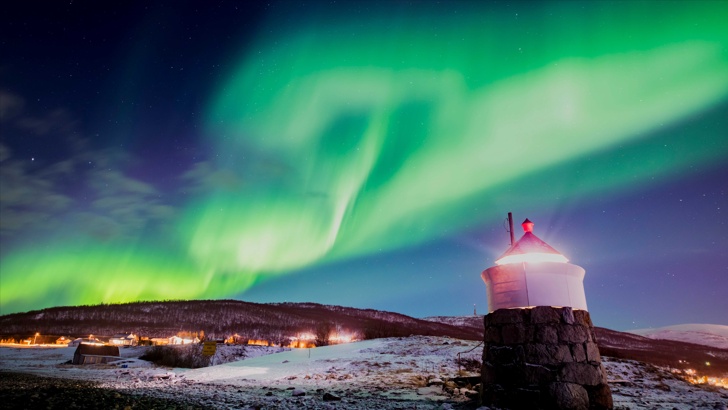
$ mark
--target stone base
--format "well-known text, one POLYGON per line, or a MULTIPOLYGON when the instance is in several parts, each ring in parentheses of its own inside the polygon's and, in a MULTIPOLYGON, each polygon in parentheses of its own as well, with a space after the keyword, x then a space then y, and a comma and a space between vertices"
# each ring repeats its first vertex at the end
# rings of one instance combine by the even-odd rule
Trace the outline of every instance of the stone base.
POLYGON ((501 309, 485 316, 484 347, 482 373, 482 400, 484 404, 512 409, 613 409, 612 398, 594 334, 593 326, 588 312, 583 310, 573 310, 569 307, 557 308, 545 306, 523 309, 501 309))

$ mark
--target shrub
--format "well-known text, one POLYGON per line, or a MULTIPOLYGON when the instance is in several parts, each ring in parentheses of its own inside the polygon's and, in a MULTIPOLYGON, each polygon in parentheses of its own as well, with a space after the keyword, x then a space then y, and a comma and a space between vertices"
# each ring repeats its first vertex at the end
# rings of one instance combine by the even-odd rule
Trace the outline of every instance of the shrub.
POLYGON ((181 346, 152 346, 144 355, 140 356, 140 359, 149 361, 158 365, 171 367, 192 368, 199 368, 209 366, 210 358, 202 355, 202 349, 201 345, 185 345, 181 346))

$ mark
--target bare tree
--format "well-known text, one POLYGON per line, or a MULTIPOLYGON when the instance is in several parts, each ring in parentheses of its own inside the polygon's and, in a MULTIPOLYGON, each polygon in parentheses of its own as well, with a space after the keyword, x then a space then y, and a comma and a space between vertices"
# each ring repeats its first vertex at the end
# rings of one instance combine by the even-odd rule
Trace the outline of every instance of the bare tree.
POLYGON ((327 322, 319 322, 316 328, 315 335, 315 342, 316 346, 325 346, 329 345, 329 341, 333 326, 330 322, 326 321, 327 322))

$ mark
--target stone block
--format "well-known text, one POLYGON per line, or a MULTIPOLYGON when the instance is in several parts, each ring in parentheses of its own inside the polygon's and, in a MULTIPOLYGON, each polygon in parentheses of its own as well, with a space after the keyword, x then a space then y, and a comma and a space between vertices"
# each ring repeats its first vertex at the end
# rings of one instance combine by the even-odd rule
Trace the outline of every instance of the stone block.
POLYGON ((560 383, 556 382, 549 385, 549 394, 554 402, 556 408, 563 410, 581 410, 589 408, 589 397, 587 391, 581 385, 572 383, 560 383))
POLYGON ((569 363, 573 361, 571 351, 568 345, 559 345, 555 347, 555 352, 554 356, 557 363, 569 363))
POLYGON ((527 363, 540 365, 544 365, 553 363, 552 356, 548 349, 549 345, 537 343, 533 343, 525 346, 525 358, 527 363))
POLYGON ((521 364, 521 365, 525 363, 525 350, 524 345, 516 345, 514 349, 515 355, 515 359, 516 363, 521 364))
POLYGON ((502 401, 501 397, 503 396, 504 392, 504 387, 496 383, 492 383, 494 384, 483 385, 483 388, 481 397, 483 402, 489 404, 498 405, 502 401))
POLYGON ((590 328, 594 326, 590 318, 588 311, 582 310, 574 310, 573 313, 575 321, 575 324, 579 324, 590 328))
POLYGON ((534 344, 525 345, 525 359, 527 363, 539 365, 558 365, 564 363, 568 363, 573 361, 570 349, 568 345, 534 344))
POLYGON ((500 309, 490 314, 490 325, 509 324, 523 323, 527 318, 528 311, 525 309, 519 309, 500 309))
POLYGON ((606 383, 591 387, 587 387, 586 389, 589 395, 590 409, 597 410, 609 410, 613 409, 613 400, 610 388, 606 383))
POLYGON ((564 323, 569 324, 573 324, 575 323, 575 319, 573 313, 573 311, 571 307, 563 307, 560 311, 561 317, 561 321, 564 323))
POLYGON ((570 346, 574 362, 586 362, 587 358, 584 344, 574 344, 570 346))
POLYGON ((519 409, 535 409, 539 408, 542 401, 541 391, 537 388, 524 388, 515 389, 509 393, 506 399, 507 400, 507 404, 506 408, 519 409))
POLYGON ((558 344, 558 334, 556 329, 554 326, 547 324, 540 325, 536 325, 533 340, 538 343, 551 344, 558 344))
POLYGON ((593 342, 586 342, 585 345, 586 354, 588 362, 597 363, 601 363, 601 359, 599 350, 597 344, 593 342))
POLYGON ((558 308, 554 308, 547 306, 537 306, 531 309, 531 323, 537 324, 544 323, 559 323, 561 319, 560 314, 558 308))
POLYGON ((489 326, 485 328, 484 336, 485 335, 484 339, 486 343, 502 343, 501 334, 501 329, 496 326, 489 326))
POLYGON ((508 364, 510 365, 496 366, 495 370, 496 372, 497 383, 506 386, 515 386, 523 384, 523 381, 525 377, 524 370, 523 366, 514 364, 508 364))
POLYGON ((539 365, 530 364, 526 364, 524 368, 524 378, 523 382, 526 384, 533 385, 544 384, 552 382, 556 380, 557 372, 545 366, 539 365))
POLYGON ((574 343, 583 343, 587 341, 588 337, 588 329, 582 326, 565 324, 558 324, 557 329, 558 335, 560 342, 573 344, 574 343))
POLYGON ((512 364, 517 362, 517 356, 516 351, 514 347, 506 346, 491 346, 488 352, 487 356, 487 360, 492 363, 497 367, 503 365, 507 365, 512 364))
POLYGON ((495 368, 492 364, 488 362, 484 362, 481 368, 481 383, 484 385, 489 385, 494 383, 497 381, 496 376, 495 368))
POLYGON ((558 378, 559 381, 571 383, 578 383, 587 386, 596 386, 603 383, 600 367, 587 363, 577 363, 573 362, 564 364, 559 373, 558 378))
POLYGON ((528 333, 525 324, 509 324, 503 326, 501 330, 502 343, 509 345, 520 344, 525 343, 530 341, 528 337, 528 333))

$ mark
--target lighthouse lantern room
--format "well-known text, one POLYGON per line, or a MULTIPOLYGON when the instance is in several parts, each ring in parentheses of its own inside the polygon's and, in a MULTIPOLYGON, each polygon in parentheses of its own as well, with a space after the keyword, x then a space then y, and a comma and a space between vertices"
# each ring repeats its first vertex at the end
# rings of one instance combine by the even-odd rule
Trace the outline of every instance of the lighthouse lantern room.
MULTIPOLYGON (((587 310, 583 281, 585 270, 579 266, 568 263, 568 259, 533 233, 534 223, 526 219, 522 224, 525 234, 517 241, 513 243, 513 235, 511 246, 495 261, 496 265, 483 271, 481 276, 486 285, 489 309, 489 313, 506 308, 524 308, 538 306, 571 307, 575 309, 587 310)), ((512 234, 512 220, 508 214, 512 234)))

